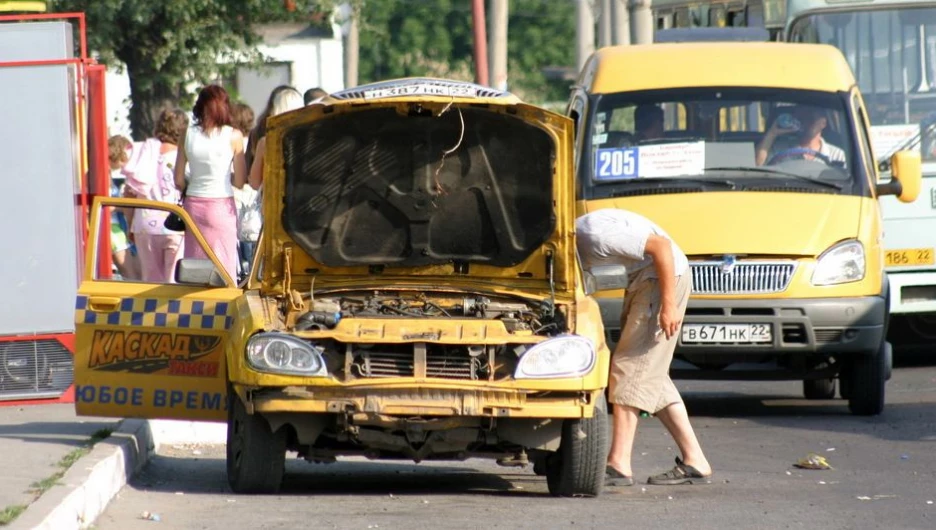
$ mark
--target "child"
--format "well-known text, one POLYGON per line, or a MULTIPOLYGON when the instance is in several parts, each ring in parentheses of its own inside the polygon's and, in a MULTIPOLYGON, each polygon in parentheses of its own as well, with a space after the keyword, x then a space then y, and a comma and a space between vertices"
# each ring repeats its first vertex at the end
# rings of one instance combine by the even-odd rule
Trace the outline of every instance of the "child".
MULTIPOLYGON (((140 278, 140 268, 135 247, 129 235, 130 229, 125 212, 115 208, 111 213, 110 241, 111 245, 113 262, 116 267, 121 278, 125 280, 135 280, 140 278)), ((129 161, 129 152, 132 147, 131 141, 122 135, 116 135, 109 138, 108 142, 109 154, 109 162, 111 173, 111 184, 110 193, 111 197, 122 197, 123 176, 120 169, 129 161)))

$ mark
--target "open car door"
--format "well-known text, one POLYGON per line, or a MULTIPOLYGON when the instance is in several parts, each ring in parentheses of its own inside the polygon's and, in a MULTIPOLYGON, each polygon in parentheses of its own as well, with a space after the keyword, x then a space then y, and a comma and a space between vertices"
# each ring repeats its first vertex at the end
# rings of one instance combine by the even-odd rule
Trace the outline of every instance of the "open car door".
POLYGON ((85 269, 76 300, 76 347, 75 360, 76 412, 80 415, 95 416, 226 421, 226 353, 230 346, 229 333, 233 327, 238 297, 243 293, 188 215, 178 206, 146 200, 98 197, 93 204, 85 269), (164 229, 163 220, 171 213, 179 214, 185 224, 185 233, 164 229), (197 244, 205 257, 182 259, 185 244, 197 244))

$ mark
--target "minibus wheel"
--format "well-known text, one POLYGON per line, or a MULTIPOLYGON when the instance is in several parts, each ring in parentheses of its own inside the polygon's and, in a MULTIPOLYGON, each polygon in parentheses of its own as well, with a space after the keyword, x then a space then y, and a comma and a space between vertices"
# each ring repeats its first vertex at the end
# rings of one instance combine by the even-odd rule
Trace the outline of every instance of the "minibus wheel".
POLYGON ((547 484, 550 493, 555 496, 598 496, 604 487, 605 473, 609 444, 608 408, 604 393, 599 393, 593 417, 571 420, 564 420, 559 450, 547 460, 547 484))
POLYGON ((257 414, 249 415, 242 401, 234 392, 229 392, 227 436, 227 478, 232 491, 236 493, 263 494, 275 493, 279 490, 284 473, 286 445, 286 430, 281 428, 274 434, 266 419, 257 414))
POLYGON ((848 373, 850 380, 848 392, 849 408, 854 415, 878 415, 883 411, 885 398, 885 386, 888 376, 888 362, 890 357, 889 344, 883 340, 879 350, 876 354, 858 356, 853 360, 848 373))

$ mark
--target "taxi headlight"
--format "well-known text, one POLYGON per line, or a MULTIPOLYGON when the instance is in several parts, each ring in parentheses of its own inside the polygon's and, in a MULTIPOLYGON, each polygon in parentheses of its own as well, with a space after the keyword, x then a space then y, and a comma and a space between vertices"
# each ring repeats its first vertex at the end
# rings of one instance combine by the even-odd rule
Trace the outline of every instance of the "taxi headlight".
POLYGON ((594 346, 590 340, 580 336, 568 335, 550 339, 533 346, 520 357, 514 376, 517 379, 571 377, 583 375, 592 370, 596 360, 596 354, 594 346))
POLYGON ((317 376, 328 376, 321 349, 295 337, 278 333, 260 333, 250 338, 247 345, 247 358, 251 367, 259 371, 273 373, 294 375, 317 376))
POLYGON ((865 274, 865 255, 863 246, 859 241, 851 240, 834 245, 820 255, 818 259, 812 277, 812 284, 818 286, 834 285, 862 280, 865 274))

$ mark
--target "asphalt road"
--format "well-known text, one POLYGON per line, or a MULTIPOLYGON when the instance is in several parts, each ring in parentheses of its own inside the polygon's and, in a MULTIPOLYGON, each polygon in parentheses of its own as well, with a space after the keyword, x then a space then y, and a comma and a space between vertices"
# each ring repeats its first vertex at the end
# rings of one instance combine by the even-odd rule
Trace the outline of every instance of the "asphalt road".
MULTIPOLYGON (((887 406, 883 415, 871 418, 851 417, 843 400, 807 401, 800 399, 801 385, 795 382, 767 383, 677 381, 690 409, 699 437, 716 472, 714 484, 701 486, 638 486, 612 489, 597 499, 557 499, 548 495, 544 478, 533 475, 532 469, 507 469, 485 460, 429 464, 345 461, 330 465, 313 465, 297 460, 288 461, 283 491, 278 496, 243 496, 231 494, 225 482, 224 446, 169 446, 115 499, 94 525, 99 529, 142 529, 329 528, 374 529, 451 528, 507 529, 584 528, 738 529, 757 528, 888 529, 935 529, 936 517, 936 360, 898 367, 888 385, 887 406), (791 465, 813 451, 827 458, 833 470, 801 470, 791 465), (144 511, 159 515, 159 522, 140 518, 144 511)), ((658 421, 652 419, 642 422, 635 450, 634 471, 639 479, 671 467, 676 448, 658 421)))

